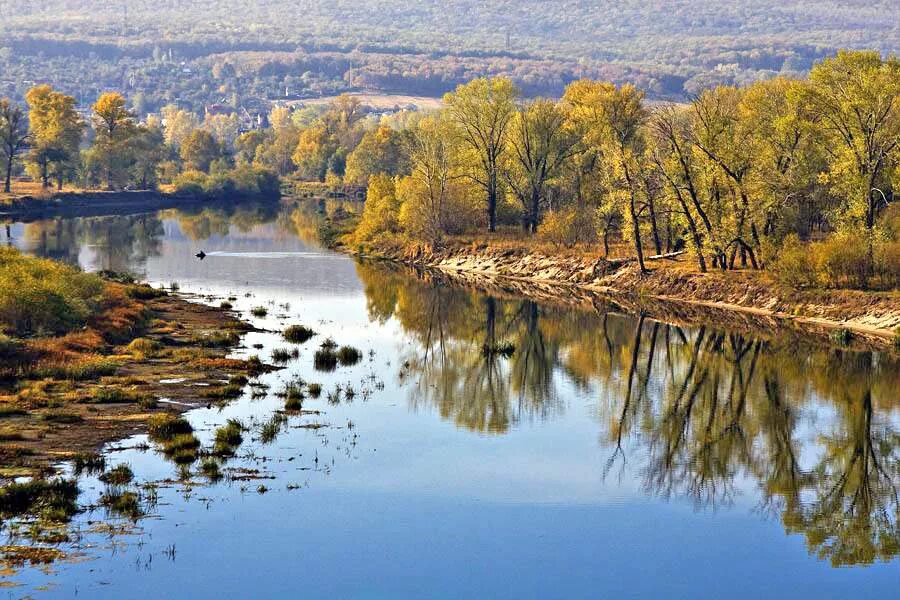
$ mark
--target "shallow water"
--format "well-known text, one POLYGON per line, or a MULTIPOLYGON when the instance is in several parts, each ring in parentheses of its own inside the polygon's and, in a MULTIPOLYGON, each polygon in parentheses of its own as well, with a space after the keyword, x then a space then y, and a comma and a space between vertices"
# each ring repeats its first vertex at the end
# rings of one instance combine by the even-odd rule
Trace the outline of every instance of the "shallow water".
MULTIPOLYGON (((318 332, 282 370, 259 378, 271 387, 264 397, 251 398, 251 388, 224 409, 196 409, 187 414, 205 445, 229 417, 253 426, 218 484, 166 461, 143 436, 110 445, 107 464, 130 463, 140 482, 158 482, 136 523, 94 507, 76 517, 63 548, 71 557, 48 569, 24 568, 6 578, 15 597, 41 590, 48 596, 261 597, 291 593, 312 597, 818 597, 892 597, 900 580, 898 519, 900 479, 900 363, 889 355, 819 347, 788 337, 748 336, 708 327, 683 328, 599 307, 593 312, 556 307, 513 297, 493 297, 384 265, 362 264, 319 247, 315 211, 259 208, 37 222, 12 226, 12 243, 30 252, 98 269, 130 270, 149 281, 206 297, 211 304, 233 295, 235 309, 259 327, 275 331, 297 322, 318 332), (273 441, 263 442, 262 426, 285 405, 274 392, 296 376, 320 384, 335 397, 305 400, 304 409, 321 413, 289 416, 273 441), (313 351, 327 337, 363 350, 362 362, 326 373, 313 369, 313 351), (483 351, 509 342, 516 350, 510 355, 483 351), (263 304, 269 316, 255 319, 248 310, 263 304), (242 469, 259 470, 250 480, 242 469)), ((267 361, 273 349, 291 346, 274 333, 250 333, 237 355, 258 354, 267 361)), ((95 478, 84 476, 80 502, 89 508, 105 489, 95 478)))

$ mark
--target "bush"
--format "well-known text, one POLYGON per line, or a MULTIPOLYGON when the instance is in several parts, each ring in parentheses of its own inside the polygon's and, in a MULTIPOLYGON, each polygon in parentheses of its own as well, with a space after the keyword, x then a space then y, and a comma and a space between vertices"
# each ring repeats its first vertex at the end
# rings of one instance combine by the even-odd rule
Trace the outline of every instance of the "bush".
POLYGON ((70 266, 46 259, 41 259, 23 255, 16 249, 4 247, 0 249, 0 329, 15 335, 40 334, 62 334, 84 325, 89 317, 98 312, 105 283, 98 276, 84 273, 70 266))
POLYGON ((174 178, 172 184, 176 193, 187 195, 199 195, 203 194, 206 187, 207 176, 201 171, 188 170, 181 173, 174 178))
POLYGON ((591 211, 582 208, 572 207, 566 207, 546 214, 539 228, 539 233, 541 238, 558 246, 571 247, 580 243, 593 243, 597 240, 596 228, 591 211))
POLYGON ((791 287, 796 288, 815 286, 818 282, 818 266, 809 245, 802 243, 797 235, 789 235, 783 242, 781 250, 777 254, 771 264, 771 272, 777 281, 791 287))
POLYGON ((869 281, 870 270, 873 266, 870 262, 868 241, 864 235, 834 234, 825 241, 812 245, 811 252, 820 263, 824 283, 830 287, 846 287, 867 288, 869 281))

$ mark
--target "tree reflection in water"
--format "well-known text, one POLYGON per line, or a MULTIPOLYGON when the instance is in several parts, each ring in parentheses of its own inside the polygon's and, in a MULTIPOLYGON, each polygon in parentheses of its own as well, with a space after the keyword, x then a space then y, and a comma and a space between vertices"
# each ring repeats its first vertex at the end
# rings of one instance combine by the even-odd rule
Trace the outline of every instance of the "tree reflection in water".
POLYGON ((527 299, 506 300, 455 287, 431 277, 364 263, 358 266, 371 318, 383 322, 394 317, 414 342, 402 357, 410 387, 409 400, 414 408, 436 407, 441 416, 473 431, 503 433, 524 419, 547 419, 562 412, 565 402, 557 388, 564 384, 599 394, 600 442, 611 450, 603 472, 639 476, 647 493, 663 497, 686 496, 700 509, 728 505, 748 483, 758 489, 761 510, 780 516, 786 532, 804 534, 810 552, 836 565, 863 564, 894 558, 900 549, 898 526, 900 475, 900 430, 897 425, 896 389, 900 388, 900 363, 894 355, 816 347, 793 337, 762 339, 700 327, 688 329, 638 316, 618 314, 600 306, 595 312, 548 307, 527 299), (517 350, 509 359, 480 351, 483 345, 509 341, 517 350))

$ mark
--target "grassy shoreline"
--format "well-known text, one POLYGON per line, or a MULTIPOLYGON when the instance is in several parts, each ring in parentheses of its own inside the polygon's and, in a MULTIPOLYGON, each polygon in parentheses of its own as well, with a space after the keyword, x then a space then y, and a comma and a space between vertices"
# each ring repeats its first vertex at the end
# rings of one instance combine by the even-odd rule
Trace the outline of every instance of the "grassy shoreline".
POLYGON ((240 343, 241 334, 253 328, 223 309, 209 306, 145 286, 106 281, 102 304, 83 326, 54 337, 42 336, 2 337, 3 366, 0 370, 0 482, 24 476, 43 477, 54 474, 59 463, 95 454, 104 444, 147 430, 150 423, 161 414, 179 414, 197 406, 226 401, 240 394, 248 378, 270 368, 257 359, 241 360, 227 358, 228 353, 240 343))

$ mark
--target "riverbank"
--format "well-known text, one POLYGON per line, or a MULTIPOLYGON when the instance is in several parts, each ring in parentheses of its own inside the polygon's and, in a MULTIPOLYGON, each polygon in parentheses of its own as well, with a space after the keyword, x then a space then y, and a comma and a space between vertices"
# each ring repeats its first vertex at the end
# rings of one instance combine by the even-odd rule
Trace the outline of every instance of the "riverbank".
POLYGON ((60 462, 92 456, 104 444, 146 431, 150 422, 165 412, 178 414, 195 407, 230 399, 240 394, 248 378, 269 368, 257 359, 239 360, 226 358, 229 352, 240 343, 241 334, 253 328, 222 308, 216 308, 144 286, 111 283, 105 309, 83 329, 61 337, 27 339, 5 347, 0 389, 0 481, 23 476, 44 476, 52 473, 60 462), (109 334, 111 322, 120 333, 111 343, 109 334))
POLYGON ((521 294, 530 287, 544 299, 570 300, 578 290, 607 297, 624 306, 634 306, 649 300, 714 311, 727 325, 728 313, 768 319, 825 332, 836 338, 859 337, 876 346, 894 345, 900 322, 900 294, 896 292, 866 292, 851 290, 792 290, 781 287, 758 272, 738 271, 701 273, 692 269, 683 255, 649 262, 650 273, 642 274, 634 262, 610 261, 587 254, 570 251, 556 255, 522 245, 507 244, 497 247, 484 243, 451 243, 439 248, 423 245, 387 245, 350 251, 362 257, 386 260, 445 273, 459 281, 476 284, 496 285, 501 281, 512 282, 521 294))

